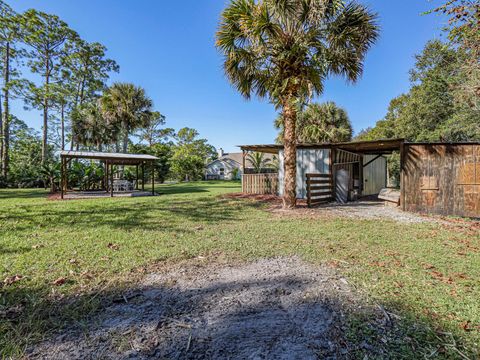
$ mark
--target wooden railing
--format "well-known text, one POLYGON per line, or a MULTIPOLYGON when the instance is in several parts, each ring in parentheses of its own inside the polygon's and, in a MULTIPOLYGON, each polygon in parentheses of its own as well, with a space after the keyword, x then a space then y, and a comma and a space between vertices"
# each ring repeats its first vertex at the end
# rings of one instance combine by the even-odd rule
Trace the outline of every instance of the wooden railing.
POLYGON ((276 195, 278 191, 278 174, 242 174, 242 192, 246 194, 271 194, 276 195))
POLYGON ((307 188, 307 201, 308 207, 310 207, 333 201, 333 180, 331 174, 306 174, 307 188))

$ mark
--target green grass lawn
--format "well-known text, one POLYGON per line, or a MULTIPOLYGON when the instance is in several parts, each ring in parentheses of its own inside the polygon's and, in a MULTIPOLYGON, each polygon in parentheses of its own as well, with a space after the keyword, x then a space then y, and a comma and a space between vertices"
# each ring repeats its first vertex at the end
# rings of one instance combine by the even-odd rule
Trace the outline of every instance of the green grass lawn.
MULTIPOLYGON (((190 258, 198 255, 246 260, 281 255, 298 255, 308 261, 316 263, 326 262, 343 273, 361 292, 399 315, 404 331, 402 343, 392 344, 392 356, 424 358, 424 354, 440 349, 433 357, 460 358, 459 351, 472 357, 479 356, 480 330, 480 235, 478 231, 449 229, 435 224, 400 224, 389 221, 277 216, 265 210, 264 205, 251 201, 224 198, 218 195, 240 191, 240 184, 233 182, 201 182, 197 183, 155 186, 162 196, 153 197, 55 201, 47 200, 45 190, 0 190, 0 276, 7 280, 0 289, 0 355, 21 355, 25 345, 39 340, 66 324, 76 322, 80 324, 101 305, 105 290, 120 289, 141 276, 142 270, 157 262, 190 258), (15 282, 14 275, 22 276, 15 282)), ((359 320, 352 323, 352 334, 368 337, 368 328, 359 320)))

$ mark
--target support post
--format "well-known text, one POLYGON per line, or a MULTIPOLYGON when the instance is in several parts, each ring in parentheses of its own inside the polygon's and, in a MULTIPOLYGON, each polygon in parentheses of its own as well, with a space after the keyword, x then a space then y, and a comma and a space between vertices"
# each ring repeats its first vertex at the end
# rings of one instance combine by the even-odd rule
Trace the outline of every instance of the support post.
POLYGON ((155 195, 154 186, 155 179, 154 164, 155 166, 154 161, 151 161, 151 165, 152 177, 152 195, 155 195))
POLYGON ((359 186, 360 184, 359 192, 359 196, 363 196, 364 188, 364 163, 363 165, 364 157, 366 155, 362 154, 360 157, 359 168, 359 186))
POLYGON ((145 179, 145 168, 143 160, 141 166, 142 170, 141 168, 142 172, 142 191, 146 190, 145 189, 144 187, 145 179))
POLYGON ((109 169, 108 166, 108 161, 107 159, 104 163, 105 168, 104 169, 104 189, 107 193, 109 188, 108 185, 108 173, 109 169))
POLYGON ((139 166, 140 165, 136 164, 136 190, 140 189, 139 188, 139 166))
POLYGON ((243 150, 242 151, 242 174, 245 174, 246 160, 247 151, 243 150))
POLYGON ((64 193, 65 177, 65 161, 64 157, 61 157, 61 180, 60 184, 61 192, 61 198, 63 201, 64 197, 64 193))
MULTIPOLYGON (((400 146, 400 205, 402 210, 406 212, 406 206, 405 181, 405 167, 404 165, 406 153, 405 147, 406 147, 404 142, 402 142, 400 146)), ((408 146, 407 149, 408 151, 408 146)))
POLYGON ((107 161, 107 165, 106 178, 107 176, 106 183, 106 192, 109 192, 110 190, 110 174, 111 166, 110 162, 107 161))
POLYGON ((64 193, 66 194, 68 190, 68 165, 71 160, 71 159, 67 161, 67 160, 65 157, 64 164, 64 193))
POLYGON ((113 193, 114 189, 113 184, 113 164, 110 164, 110 196, 113 197, 113 193))

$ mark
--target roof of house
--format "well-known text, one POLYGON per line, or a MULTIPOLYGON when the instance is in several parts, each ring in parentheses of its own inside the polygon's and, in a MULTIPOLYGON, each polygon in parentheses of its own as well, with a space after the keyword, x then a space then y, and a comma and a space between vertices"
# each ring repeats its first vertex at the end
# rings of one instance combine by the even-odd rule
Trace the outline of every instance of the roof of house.
POLYGON ((234 161, 238 163, 238 164, 242 164, 242 153, 240 152, 236 153, 225 153, 220 157, 216 160, 225 160, 229 159, 234 161))

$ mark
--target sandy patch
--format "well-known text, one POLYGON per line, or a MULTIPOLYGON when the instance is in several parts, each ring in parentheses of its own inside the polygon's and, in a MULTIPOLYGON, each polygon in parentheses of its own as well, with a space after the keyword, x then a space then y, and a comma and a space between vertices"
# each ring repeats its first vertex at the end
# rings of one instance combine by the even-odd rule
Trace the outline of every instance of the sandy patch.
POLYGON ((112 303, 81 329, 73 327, 54 338, 29 349, 27 356, 31 358, 52 359, 89 359, 96 358, 119 359, 185 359, 287 359, 348 358, 361 348, 376 356, 382 356, 382 344, 348 344, 345 335, 345 321, 349 314, 368 311, 372 313, 372 324, 384 324, 384 315, 374 308, 369 308, 343 277, 330 268, 314 266, 295 257, 267 259, 245 264, 227 265, 207 264, 206 260, 192 260, 146 276, 140 285, 122 295, 117 302, 112 303))

